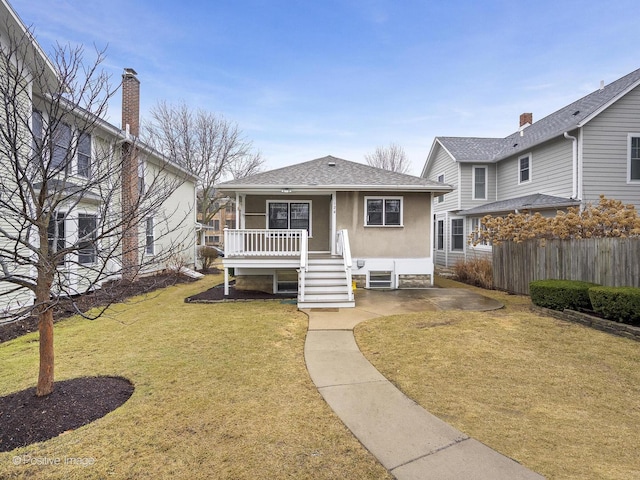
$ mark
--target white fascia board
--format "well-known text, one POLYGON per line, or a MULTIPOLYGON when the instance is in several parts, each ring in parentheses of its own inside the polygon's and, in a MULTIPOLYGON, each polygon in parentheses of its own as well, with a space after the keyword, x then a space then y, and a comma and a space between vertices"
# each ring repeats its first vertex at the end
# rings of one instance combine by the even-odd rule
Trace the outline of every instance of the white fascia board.
POLYGON ((319 186, 297 185, 287 185, 283 184, 282 186, 264 185, 240 185, 230 186, 219 185, 215 186, 216 190, 223 192, 235 192, 247 194, 263 194, 267 193, 288 194, 328 194, 339 191, 355 191, 366 192, 370 191, 409 192, 437 192, 448 193, 454 190, 452 187, 446 184, 442 185, 425 186, 417 185, 333 185, 319 186), (290 192, 281 192, 286 188, 290 192))

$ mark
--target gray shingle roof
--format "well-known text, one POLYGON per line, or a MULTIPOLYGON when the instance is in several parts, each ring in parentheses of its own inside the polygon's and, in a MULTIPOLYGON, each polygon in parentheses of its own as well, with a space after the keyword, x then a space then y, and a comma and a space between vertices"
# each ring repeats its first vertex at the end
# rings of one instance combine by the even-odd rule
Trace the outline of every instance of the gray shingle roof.
POLYGON ((580 126, 594 114, 640 83, 640 68, 545 117, 524 128, 522 137, 519 130, 504 138, 441 137, 436 137, 458 162, 471 162, 475 161, 496 162, 512 155, 520 153, 534 146, 563 134, 580 126))
POLYGON ((442 191, 447 192, 452 190, 450 186, 415 176, 398 173, 330 156, 320 158, 256 174, 251 176, 222 183, 215 187, 220 190, 264 189, 269 188, 292 188, 306 190, 329 188, 339 190, 370 190, 383 189, 429 191, 442 191))
POLYGON ((572 206, 580 205, 580 201, 561 197, 546 195, 540 193, 489 203, 476 207, 458 212, 460 214, 468 216, 475 216, 491 214, 499 214, 521 210, 537 210, 560 209, 572 206))

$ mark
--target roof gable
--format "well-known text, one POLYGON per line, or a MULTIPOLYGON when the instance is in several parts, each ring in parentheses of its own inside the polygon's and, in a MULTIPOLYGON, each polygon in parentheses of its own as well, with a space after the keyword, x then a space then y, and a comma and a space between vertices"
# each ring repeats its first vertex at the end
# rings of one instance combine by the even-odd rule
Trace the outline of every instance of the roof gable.
POLYGON ((386 190, 451 191, 449 186, 419 177, 390 171, 330 156, 324 157, 256 174, 251 176, 222 183, 215 187, 221 190, 262 190, 288 188, 293 188, 303 190, 320 190, 324 189, 343 190, 386 190))

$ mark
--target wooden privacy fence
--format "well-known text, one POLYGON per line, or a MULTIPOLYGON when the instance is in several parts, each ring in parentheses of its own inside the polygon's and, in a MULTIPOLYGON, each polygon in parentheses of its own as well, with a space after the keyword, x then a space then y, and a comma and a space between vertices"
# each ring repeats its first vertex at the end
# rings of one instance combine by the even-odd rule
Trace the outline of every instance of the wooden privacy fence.
POLYGON ((529 294, 529 282, 534 280, 553 279, 565 279, 586 281, 608 286, 629 286, 640 287, 640 238, 598 238, 574 240, 530 240, 522 243, 506 242, 493 247, 493 280, 495 288, 519 294, 529 294))

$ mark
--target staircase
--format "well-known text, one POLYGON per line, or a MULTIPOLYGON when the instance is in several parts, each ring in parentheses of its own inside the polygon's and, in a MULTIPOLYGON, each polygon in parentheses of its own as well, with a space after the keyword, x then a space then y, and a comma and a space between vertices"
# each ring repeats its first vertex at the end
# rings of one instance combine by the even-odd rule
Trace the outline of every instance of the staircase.
POLYGON ((352 289, 345 270, 344 258, 340 257, 323 256, 319 257, 309 256, 307 270, 304 274, 304 295, 299 291, 298 298, 298 308, 348 308, 356 306, 351 294, 351 300, 348 292, 352 289))

